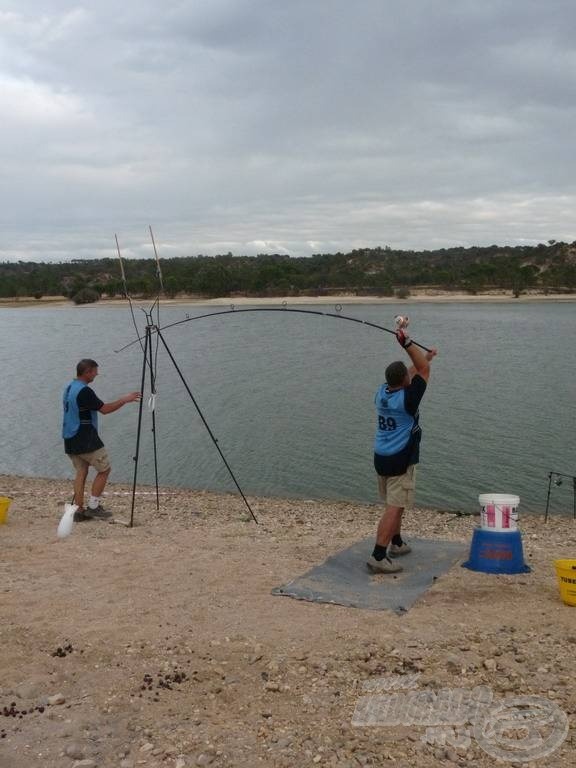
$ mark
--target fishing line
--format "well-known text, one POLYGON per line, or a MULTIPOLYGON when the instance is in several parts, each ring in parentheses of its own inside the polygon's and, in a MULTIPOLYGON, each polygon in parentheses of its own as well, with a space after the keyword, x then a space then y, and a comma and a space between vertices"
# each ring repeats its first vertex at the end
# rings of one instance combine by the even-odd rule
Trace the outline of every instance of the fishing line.
POLYGON ((152 317, 155 307, 158 319, 156 328, 160 321, 160 296, 163 291, 163 281, 160 263, 151 226, 149 226, 156 262, 159 287, 156 298, 149 310, 145 310, 141 307, 146 316, 146 335, 144 345, 141 339, 133 308, 131 297, 129 293, 117 235, 115 236, 123 283, 126 297, 129 303, 132 319, 143 355, 141 387, 140 391, 141 397, 138 414, 138 426, 136 446, 136 454, 134 458, 134 471, 133 488, 130 521, 130 527, 133 526, 136 482, 139 456, 140 436, 142 421, 142 411, 146 369, 149 367, 151 395, 148 401, 148 407, 152 417, 152 426, 156 496, 156 505, 159 510, 157 441, 156 434, 156 418, 155 407, 159 341, 156 339, 156 349, 153 353, 150 329, 153 325, 152 317))
MULTIPOLYGON (((149 225, 149 230, 154 252, 157 269, 157 276, 159 283, 159 291, 156 302, 157 307, 157 327, 160 327, 160 292, 164 294, 164 288, 162 272, 159 258, 151 225, 149 225)), ((157 336, 156 341, 156 346, 154 356, 154 379, 156 378, 157 372, 158 360, 159 340, 157 336)), ((154 306, 153 304, 151 311, 152 312, 154 306)), ((154 389, 152 394, 155 394, 154 389)))
POLYGON ((156 329, 159 337, 183 384, 195 407, 197 412, 201 419, 212 441, 228 471, 234 483, 254 521, 258 524, 258 521, 235 476, 218 443, 217 439, 214 435, 203 414, 187 382, 169 348, 162 334, 160 329, 156 329))
POLYGON ((148 326, 143 349, 142 371, 141 376, 140 395, 138 413, 138 419, 136 445, 134 459, 134 469, 132 489, 132 497, 130 519, 129 527, 133 528, 136 489, 139 459, 139 451, 140 445, 142 420, 146 370, 148 363, 148 352, 150 340, 150 334, 148 326))
POLYGON ((131 515, 129 527, 133 527, 135 491, 139 457, 140 435, 142 423, 144 390, 145 386, 146 370, 149 370, 151 393, 147 402, 152 422, 153 450, 156 496, 156 506, 158 511, 160 507, 159 500, 158 454, 157 447, 155 403, 157 394, 156 387, 156 374, 154 369, 151 330, 154 326, 152 315, 154 303, 148 312, 140 307, 146 318, 146 334, 143 352, 142 375, 140 392, 141 397, 138 414, 138 426, 135 456, 133 458, 135 463, 134 470, 133 493, 131 515))
POLYGON ((136 320, 130 295, 128 290, 125 272, 117 235, 115 233, 115 238, 117 249, 118 256, 120 264, 121 272, 125 295, 128 301, 132 318, 133 323, 136 331, 137 336, 137 340, 140 344, 143 353, 144 351, 144 347, 140 338, 140 335, 136 320))
MULTIPOLYGON (((148 407, 152 416, 152 427, 154 459, 155 481, 156 490, 157 494, 156 499, 157 509, 160 510, 158 490, 159 485, 158 476, 158 460, 156 426, 156 413, 155 408, 157 391, 156 385, 158 366, 159 340, 157 336, 155 348, 153 352, 153 342, 149 327, 147 331, 149 335, 150 377, 151 395, 148 402, 148 407)), ((156 264, 156 273, 158 281, 158 291, 156 299, 149 311, 147 318, 147 326, 153 326, 153 315, 154 307, 156 307, 156 327, 160 327, 160 297, 164 292, 164 288, 162 272, 154 235, 151 225, 149 225, 149 231, 154 253, 156 264)))

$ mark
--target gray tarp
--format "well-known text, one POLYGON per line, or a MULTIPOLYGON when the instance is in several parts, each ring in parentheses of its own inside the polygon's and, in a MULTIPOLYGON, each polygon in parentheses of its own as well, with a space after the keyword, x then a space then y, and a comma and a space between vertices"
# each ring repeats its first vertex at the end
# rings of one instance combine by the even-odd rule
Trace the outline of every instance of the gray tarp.
POLYGON ((414 603, 433 583, 436 578, 445 573, 459 560, 467 554, 468 545, 458 542, 439 540, 411 539, 412 552, 398 559, 405 569, 400 573, 375 575, 368 570, 366 562, 374 547, 374 537, 369 537, 329 557, 325 562, 282 586, 273 589, 271 594, 286 596, 313 602, 331 603, 351 607, 374 610, 391 610, 402 613, 408 610, 414 603))

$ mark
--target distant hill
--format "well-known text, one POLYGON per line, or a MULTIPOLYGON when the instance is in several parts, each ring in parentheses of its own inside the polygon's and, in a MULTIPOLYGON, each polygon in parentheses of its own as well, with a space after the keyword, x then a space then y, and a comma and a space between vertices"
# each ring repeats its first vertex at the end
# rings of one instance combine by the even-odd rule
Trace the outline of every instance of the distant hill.
MULTIPOLYGON (((320 254, 305 258, 296 258, 285 255, 234 256, 230 253, 214 257, 201 256, 160 259, 166 295, 173 296, 180 294, 210 297, 238 295, 255 296, 323 295, 341 291, 361 295, 408 295, 411 288, 426 286, 475 294, 492 289, 506 289, 517 295, 528 289, 537 289, 547 292, 567 292, 576 290, 576 243, 551 242, 534 246, 498 246, 442 249, 431 251, 405 251, 383 247, 354 250, 348 253, 320 254)), ((65 295, 77 303, 96 301, 102 296, 121 296, 124 292, 118 260, 108 258, 60 263, 17 262, 0 264, 0 298, 65 295)), ((150 259, 124 261, 129 293, 134 296, 153 296, 158 288, 156 262, 150 259)))

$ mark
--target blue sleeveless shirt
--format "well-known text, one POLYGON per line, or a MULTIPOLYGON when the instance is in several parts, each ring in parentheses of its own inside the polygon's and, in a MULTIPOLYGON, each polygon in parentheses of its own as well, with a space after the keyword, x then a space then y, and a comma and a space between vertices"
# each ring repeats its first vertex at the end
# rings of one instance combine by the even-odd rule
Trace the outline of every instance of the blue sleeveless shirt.
MULTIPOLYGON (((81 424, 80 419, 80 414, 77 401, 77 397, 81 390, 87 386, 83 381, 75 379, 66 386, 63 395, 63 416, 62 437, 65 439, 73 438, 78 432, 81 424)), ((90 411, 91 422, 96 431, 98 427, 98 419, 96 411, 90 411)))
POLYGON ((385 456, 389 456, 398 453, 407 446, 414 429, 418 427, 417 418, 408 413, 405 408, 405 389, 389 392, 386 385, 382 385, 377 392, 375 398, 378 420, 374 446, 375 453, 385 456))
POLYGON ((426 381, 416 373, 408 387, 390 392, 385 384, 381 385, 376 394, 375 399, 378 420, 374 445, 374 464, 377 474, 385 476, 396 476, 404 474, 409 466, 419 462, 419 448, 421 436, 419 421, 418 406, 426 388, 426 381))

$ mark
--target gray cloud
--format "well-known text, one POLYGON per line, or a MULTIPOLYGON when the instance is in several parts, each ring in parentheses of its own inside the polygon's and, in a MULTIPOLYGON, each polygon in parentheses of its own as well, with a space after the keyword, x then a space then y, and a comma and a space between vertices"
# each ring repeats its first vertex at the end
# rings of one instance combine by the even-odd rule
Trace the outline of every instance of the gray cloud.
POLYGON ((576 193, 571 164, 576 82, 575 7, 572 2, 523 0, 433 0, 363 0, 355 5, 341 0, 200 0, 196 3, 131 0, 82 5, 56 0, 19 0, 0 12, 0 106, 2 113, 0 212, 3 234, 0 258, 44 260, 113 255, 116 231, 130 256, 150 255, 146 225, 153 224, 163 254, 288 252, 297 255, 382 244, 411 248, 576 239, 573 215, 576 193))

